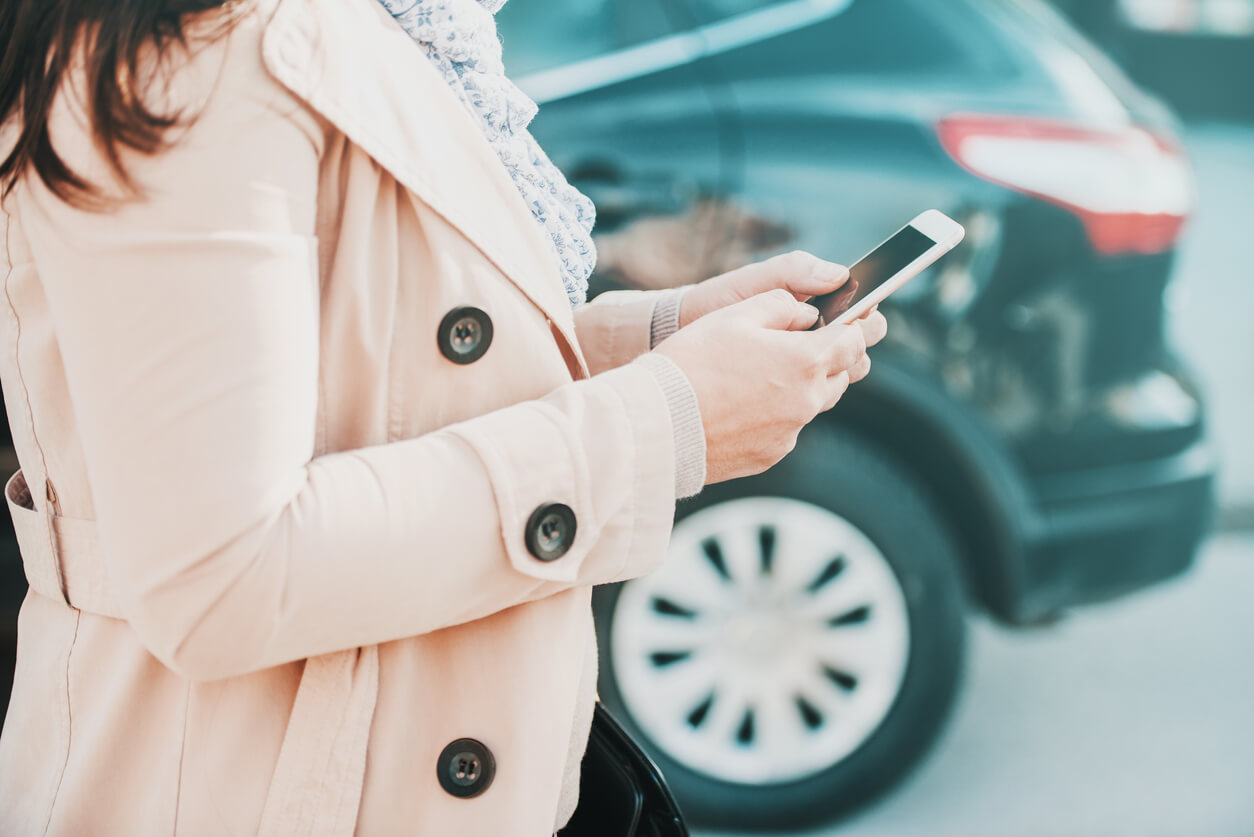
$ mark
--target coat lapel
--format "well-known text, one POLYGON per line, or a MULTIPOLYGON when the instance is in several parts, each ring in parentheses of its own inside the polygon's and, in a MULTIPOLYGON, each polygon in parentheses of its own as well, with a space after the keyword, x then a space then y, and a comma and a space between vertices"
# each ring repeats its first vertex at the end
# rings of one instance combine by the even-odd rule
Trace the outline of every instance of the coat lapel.
POLYGON ((346 135, 469 240, 550 319, 587 375, 587 370, 575 336, 572 312, 552 250, 503 165, 464 107, 420 49, 376 0, 279 0, 263 36, 263 62, 274 77, 346 135))

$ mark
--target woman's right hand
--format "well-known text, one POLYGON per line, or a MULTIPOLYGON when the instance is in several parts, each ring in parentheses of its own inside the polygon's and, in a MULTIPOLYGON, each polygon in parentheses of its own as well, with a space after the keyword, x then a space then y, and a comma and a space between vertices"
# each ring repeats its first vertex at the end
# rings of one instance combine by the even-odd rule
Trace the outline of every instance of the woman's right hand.
POLYGON ((866 349, 884 337, 887 322, 876 309, 849 325, 836 324, 806 332, 819 315, 814 307, 798 301, 787 290, 774 290, 712 312, 673 334, 655 350, 675 361, 686 374, 696 393, 706 439, 706 485, 763 472, 793 450, 799 431, 819 413, 834 407, 849 385, 868 374, 870 362, 866 349))

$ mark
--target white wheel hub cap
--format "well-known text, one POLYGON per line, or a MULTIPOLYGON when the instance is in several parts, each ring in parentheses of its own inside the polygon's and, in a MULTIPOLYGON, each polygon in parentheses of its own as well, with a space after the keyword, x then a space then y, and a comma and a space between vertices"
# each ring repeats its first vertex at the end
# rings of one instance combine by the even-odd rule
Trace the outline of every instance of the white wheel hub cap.
POLYGON ((878 548, 854 525, 830 511, 801 501, 775 497, 753 497, 724 502, 695 513, 675 525, 667 562, 651 575, 623 584, 610 631, 611 665, 627 710, 653 742, 675 760, 716 779, 743 784, 784 783, 808 777, 845 759, 880 725, 900 689, 908 655, 908 620, 905 600, 895 574, 878 548))

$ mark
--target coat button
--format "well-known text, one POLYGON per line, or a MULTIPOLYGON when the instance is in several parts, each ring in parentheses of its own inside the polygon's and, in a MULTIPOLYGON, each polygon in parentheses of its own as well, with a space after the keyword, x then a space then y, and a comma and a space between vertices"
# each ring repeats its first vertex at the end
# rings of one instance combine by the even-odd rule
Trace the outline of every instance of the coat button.
POLYGON ((573 511, 569 506, 559 503, 550 503, 539 506, 531 515, 527 523, 525 536, 527 548, 535 558, 544 561, 551 561, 561 557, 569 550, 574 540, 576 531, 576 519, 573 511))
POLYGON ((493 324, 487 313, 477 307, 463 306, 449 311, 441 321, 438 332, 438 343, 441 353, 452 362, 460 364, 469 364, 479 359, 487 350, 493 338, 493 324))
POLYGON ((470 798, 483 793, 492 783, 495 772, 495 761, 492 753, 484 744, 472 738, 462 738, 449 743, 440 754, 437 765, 437 777, 444 790, 455 797, 470 798))

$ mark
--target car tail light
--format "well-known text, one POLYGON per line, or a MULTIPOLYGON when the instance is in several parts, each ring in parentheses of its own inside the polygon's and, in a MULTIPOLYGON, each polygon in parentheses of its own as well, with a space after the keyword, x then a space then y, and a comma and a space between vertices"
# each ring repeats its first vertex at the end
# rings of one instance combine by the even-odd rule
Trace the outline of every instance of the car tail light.
POLYGON ((1171 140, 1134 125, 1108 129, 1091 128, 1049 119, 961 114, 941 120, 937 130, 943 147, 959 164, 984 179, 1060 206, 1080 217, 1094 250, 1103 255, 1161 253, 1173 247, 1195 203, 1193 174, 1183 151, 1171 140))

